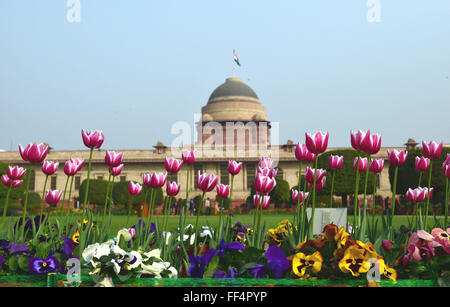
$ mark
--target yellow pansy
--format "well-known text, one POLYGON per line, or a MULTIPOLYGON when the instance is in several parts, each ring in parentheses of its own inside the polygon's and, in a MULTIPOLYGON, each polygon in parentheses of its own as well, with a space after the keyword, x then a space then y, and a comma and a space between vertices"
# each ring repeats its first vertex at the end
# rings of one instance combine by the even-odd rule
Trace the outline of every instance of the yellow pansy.
POLYGON ((362 249, 355 245, 353 245, 346 249, 343 257, 340 261, 338 265, 342 272, 347 273, 351 273, 354 277, 358 277, 361 273, 365 273, 369 270, 371 266, 367 259, 364 255, 362 249))
POLYGON ((386 264, 383 258, 379 257, 378 256, 378 260, 380 264, 380 274, 392 280, 396 283, 397 277, 397 273, 395 269, 391 268, 387 265, 386 264))
POLYGON ((311 270, 311 272, 316 273, 320 271, 322 266, 323 260, 322 255, 318 251, 311 255, 304 255, 306 254, 300 252, 294 255, 292 262, 292 266, 294 274, 300 277, 304 276, 306 272, 307 268, 311 270))
POLYGON ((78 230, 78 228, 72 237, 73 242, 77 244, 79 244, 79 239, 80 235, 78 230))
POLYGON ((378 255, 374 247, 371 242, 364 243, 358 240, 355 243, 355 245, 359 248, 363 250, 363 255, 367 258, 378 258, 378 255))
POLYGON ((350 234, 346 232, 344 227, 341 227, 338 231, 334 238, 337 243, 338 248, 345 247, 347 242, 347 241, 351 240, 350 234))

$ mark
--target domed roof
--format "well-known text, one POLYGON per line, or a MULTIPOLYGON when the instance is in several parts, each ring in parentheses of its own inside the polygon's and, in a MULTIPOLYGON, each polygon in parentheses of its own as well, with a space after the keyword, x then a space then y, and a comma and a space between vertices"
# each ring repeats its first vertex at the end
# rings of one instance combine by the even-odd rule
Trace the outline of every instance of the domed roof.
POLYGON ((214 90, 210 96, 208 101, 211 101, 217 98, 228 97, 234 97, 238 96, 243 97, 248 97, 256 99, 259 99, 255 92, 249 86, 242 82, 242 80, 238 78, 227 78, 225 82, 214 90))

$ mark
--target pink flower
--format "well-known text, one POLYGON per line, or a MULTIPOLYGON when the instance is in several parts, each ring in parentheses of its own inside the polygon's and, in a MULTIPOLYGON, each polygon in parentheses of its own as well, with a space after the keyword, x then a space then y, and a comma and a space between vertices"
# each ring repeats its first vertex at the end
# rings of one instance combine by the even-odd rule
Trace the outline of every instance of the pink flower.
POLYGON ((265 158, 261 157, 258 162, 258 167, 262 168, 266 168, 273 169, 274 167, 274 163, 273 159, 269 158, 265 158))
MULTIPOLYGON (((361 173, 365 172, 367 169, 367 158, 359 157, 359 167, 358 171, 361 173)), ((355 157, 354 164, 353 162, 353 167, 356 172, 357 169, 358 161, 358 157, 355 157)))
POLYGON ((128 232, 129 232, 131 236, 131 238, 135 238, 134 237, 136 233, 136 229, 134 227, 127 229, 128 228, 124 228, 120 229, 128 232))
POLYGON ((54 162, 45 160, 42 166, 42 170, 45 175, 50 176, 54 174, 57 170, 59 166, 59 162, 54 162))
POLYGON ((142 186, 137 183, 130 181, 129 188, 129 193, 134 196, 137 196, 141 194, 142 192, 142 186))
POLYGON ((384 165, 384 159, 371 159, 369 167, 369 170, 373 173, 381 173, 383 169, 384 165))
POLYGON ((331 155, 330 154, 329 165, 330 169, 335 170, 339 170, 343 165, 343 156, 331 155))
POLYGON ((388 240, 383 240, 382 243, 382 247, 385 251, 390 252, 392 252, 392 245, 394 245, 394 243, 388 240))
MULTIPOLYGON (((315 191, 318 192, 316 191, 320 191, 324 188, 326 181, 326 176, 323 176, 320 181, 317 181, 316 184, 315 191)), ((308 186, 311 190, 313 187, 313 183, 309 183, 308 181, 308 186)))
POLYGON ((295 150, 295 154, 296 158, 298 161, 307 162, 314 162, 315 158, 316 157, 314 153, 312 153, 307 149, 306 144, 302 144, 298 143, 296 146, 295 150))
POLYGON ((218 177, 212 174, 200 174, 200 171, 198 171, 197 182, 197 187, 204 192, 209 192, 213 190, 217 184, 218 180, 218 177))
POLYGON ((278 168, 276 169, 270 169, 266 167, 264 168, 258 167, 257 175, 258 174, 260 174, 264 176, 269 176, 270 178, 274 178, 276 177, 278 172, 278 168))
POLYGON ((93 131, 91 132, 82 130, 82 138, 84 143, 86 147, 91 148, 100 148, 103 143, 104 139, 104 136, 102 131, 93 131))
POLYGON ((293 189, 291 191, 291 196, 294 203, 299 203, 301 205, 308 197, 309 193, 307 192, 305 193, 302 191, 299 193, 297 190, 293 189))
POLYGON ((118 154, 113 151, 106 151, 105 158, 105 164, 111 167, 116 167, 121 164, 123 159, 124 154, 125 153, 121 152, 118 154))
POLYGON ((450 178, 450 164, 445 164, 445 161, 442 166, 442 169, 443 173, 448 177, 446 178, 450 178))
POLYGON ((366 133, 360 130, 356 132, 352 131, 351 132, 351 146, 356 150, 361 150, 362 148, 362 143, 365 139, 367 143, 368 142, 368 138, 370 138, 370 131, 369 129, 366 133))
POLYGON ((264 210, 268 208, 270 201, 270 196, 266 195, 262 196, 261 200, 261 204, 259 201, 260 195, 261 194, 257 193, 253 196, 254 203, 254 207, 256 208, 260 208, 265 209, 264 210))
POLYGON ((143 184, 148 187, 156 188, 160 188, 164 186, 166 184, 167 176, 167 172, 166 174, 153 172, 154 173, 146 174, 143 177, 143 184))
POLYGON ((181 186, 182 185, 178 185, 175 181, 173 182, 167 182, 167 184, 166 191, 168 195, 173 197, 177 195, 179 193, 181 186))
POLYGON ((120 164, 119 166, 111 168, 111 166, 109 167, 109 171, 113 177, 116 177, 120 175, 123 168, 124 164, 120 164))
POLYGON ((305 172, 305 180, 309 183, 313 183, 314 181, 314 176, 317 176, 316 177, 316 182, 319 182, 325 176, 327 171, 323 169, 318 169, 316 173, 316 175, 313 173, 315 173, 315 169, 308 167, 306 167, 305 172))
POLYGON ((74 164, 75 164, 77 168, 77 172, 80 171, 84 163, 84 160, 83 159, 75 158, 70 158, 69 161, 74 164))
POLYGON ((406 160, 408 153, 408 152, 403 150, 399 151, 397 150, 393 150, 391 151, 387 151, 388 157, 391 164, 392 165, 395 167, 396 167, 404 163, 406 160))
POLYGON ((12 183, 12 188, 15 188, 19 186, 23 183, 23 180, 12 180, 6 175, 2 175, 1 180, 4 185, 9 187, 12 183))
POLYGON ((226 199, 224 198, 228 198, 230 191, 230 185, 219 184, 216 188, 217 192, 217 195, 221 198, 226 199))
MULTIPOLYGON (((427 187, 423 188, 419 187, 413 190, 410 187, 406 193, 406 195, 410 201, 415 202, 421 202, 428 198, 428 189, 427 187)), ((429 191, 430 197, 431 198, 432 196, 433 188, 430 188, 430 193, 429 191)))
POLYGON ((172 173, 173 174, 178 173, 181 168, 183 161, 175 159, 176 158, 167 158, 166 156, 165 161, 165 168, 168 173, 172 173))
POLYGON ((42 143, 38 145, 39 144, 33 143, 35 144, 29 144, 24 150, 20 144, 19 145, 19 151, 21 156, 24 161, 28 161, 32 163, 41 163, 45 158, 47 154, 49 149, 46 145, 42 144, 42 143))
POLYGON ((421 157, 416 156, 415 159, 415 167, 419 172, 423 172, 427 171, 430 165, 430 160, 429 158, 421 157))
POLYGON ((443 146, 443 142, 442 140, 439 144, 434 141, 431 141, 431 142, 427 144, 423 141, 422 144, 423 148, 423 152, 424 156, 430 159, 438 159, 441 154, 443 146))
POLYGON ((195 161, 195 151, 182 150, 182 157, 183 163, 190 165, 192 165, 195 161))
POLYGON ((230 174, 234 176, 238 174, 240 171, 242 167, 242 162, 239 162, 239 163, 233 160, 229 160, 228 163, 228 170, 230 174))
POLYGON ((7 173, 8 177, 12 180, 19 180, 22 178, 26 171, 24 168, 17 166, 13 166, 15 167, 8 166, 7 171, 7 173))
POLYGON ((381 147, 381 135, 377 135, 377 134, 370 135, 370 129, 362 140, 360 149, 361 148, 366 154, 377 154, 381 147))
POLYGON ((73 176, 77 173, 79 169, 79 165, 78 165, 71 160, 70 160, 66 162, 64 166, 64 173, 68 176, 73 176))
POLYGON ((62 193, 61 191, 57 190, 51 191, 53 190, 47 190, 45 194, 45 201, 50 205, 56 205, 59 201, 61 197, 62 193))
POLYGON ((327 149, 329 134, 327 131, 325 134, 320 131, 319 131, 312 135, 307 134, 309 133, 305 133, 306 140, 305 143, 307 147, 308 151, 309 151, 317 155, 323 152, 327 149))
POLYGON ((258 193, 267 194, 271 192, 274 188, 276 185, 276 180, 273 178, 268 177, 270 176, 264 176, 260 174, 258 174, 255 179, 254 188, 255 186, 255 191, 258 193))

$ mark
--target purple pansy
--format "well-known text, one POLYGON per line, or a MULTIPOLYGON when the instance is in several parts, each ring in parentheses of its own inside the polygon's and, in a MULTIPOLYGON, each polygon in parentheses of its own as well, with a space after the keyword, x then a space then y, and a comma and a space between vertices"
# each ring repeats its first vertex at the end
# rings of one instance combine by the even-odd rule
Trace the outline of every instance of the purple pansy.
POLYGON ((46 274, 59 269, 59 264, 58 260, 54 257, 50 256, 45 259, 37 258, 30 257, 28 260, 28 264, 29 270, 32 274, 46 274))
POLYGON ((254 278, 262 278, 267 272, 266 267, 264 265, 260 264, 256 264, 254 267, 249 270, 250 274, 254 276, 254 278))
POLYGON ((10 254, 17 254, 29 252, 28 245, 24 243, 16 243, 12 242, 10 246, 10 254))
POLYGON ((217 254, 217 252, 214 248, 207 250, 203 256, 196 256, 192 254, 189 257, 189 262, 191 265, 188 270, 188 273, 191 277, 196 278, 202 278, 203 276, 205 267, 209 264, 212 258, 217 254))
POLYGON ((275 278, 281 278, 284 274, 289 268, 290 267, 289 262, 286 258, 286 257, 281 248, 277 246, 273 245, 268 248, 268 249, 265 255, 271 272, 275 275, 275 278))
POLYGON ((238 276, 238 272, 237 269, 233 268, 232 267, 229 271, 229 273, 226 273, 220 270, 216 271, 214 278, 236 278, 238 276))

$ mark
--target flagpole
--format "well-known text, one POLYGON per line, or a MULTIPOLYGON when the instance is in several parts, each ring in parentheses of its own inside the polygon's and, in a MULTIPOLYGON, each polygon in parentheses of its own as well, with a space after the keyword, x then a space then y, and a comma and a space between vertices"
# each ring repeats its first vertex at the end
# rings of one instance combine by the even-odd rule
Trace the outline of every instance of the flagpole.
POLYGON ((234 54, 234 50, 233 52, 232 67, 232 78, 236 77, 235 76, 235 67, 236 63, 235 65, 234 54))

